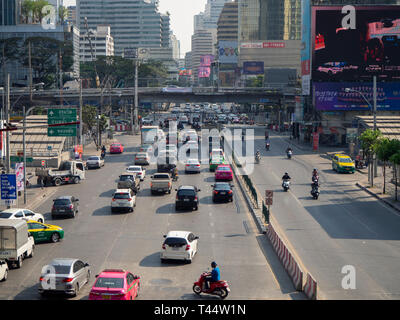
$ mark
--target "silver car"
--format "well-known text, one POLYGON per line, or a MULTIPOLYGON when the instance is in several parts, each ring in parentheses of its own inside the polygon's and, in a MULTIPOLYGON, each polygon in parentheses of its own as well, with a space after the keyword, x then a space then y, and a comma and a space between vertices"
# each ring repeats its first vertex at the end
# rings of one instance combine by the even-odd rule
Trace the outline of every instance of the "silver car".
POLYGON ((72 296, 76 296, 81 288, 90 281, 90 265, 78 259, 66 258, 57 258, 52 260, 49 264, 43 267, 41 276, 39 282, 39 287, 38 291, 42 295, 47 292, 62 292, 72 296))

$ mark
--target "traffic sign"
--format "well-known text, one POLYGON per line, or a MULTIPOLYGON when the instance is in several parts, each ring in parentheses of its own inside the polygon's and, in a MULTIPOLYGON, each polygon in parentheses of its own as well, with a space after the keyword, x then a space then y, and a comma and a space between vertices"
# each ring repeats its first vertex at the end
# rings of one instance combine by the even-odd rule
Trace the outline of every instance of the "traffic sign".
POLYGON ((17 188, 16 175, 14 174, 2 174, 0 175, 1 195, 1 199, 4 203, 8 205, 15 204, 15 203, 17 199, 17 188))
POLYGON ((137 58, 138 54, 138 52, 136 48, 124 48, 123 57, 129 59, 133 59, 137 58))
POLYGON ((63 122, 72 122, 77 120, 77 110, 74 108, 60 108, 54 109, 56 108, 52 109, 48 109, 48 113, 47 113, 49 121, 51 119, 57 119, 68 120, 63 122), (67 121, 70 120, 72 121, 67 121))
MULTIPOLYGON (((62 123, 75 122, 77 121, 77 112, 76 108, 53 108, 48 110, 48 123, 49 125, 62 123)), ((52 127, 48 128, 48 136, 76 136, 77 132, 76 125, 69 125, 65 126, 52 127)))
POLYGON ((265 200, 266 205, 271 206, 273 203, 273 190, 265 190, 266 199, 265 200))
POLYGON ((71 125, 69 126, 52 127, 48 128, 48 136, 65 136, 63 137, 70 136, 76 136, 77 134, 77 129, 71 125))
MULTIPOLYGON (((23 156, 10 156, 10 161, 13 162, 23 162, 24 159, 23 156)), ((26 161, 27 163, 29 162, 33 162, 33 158, 31 157, 26 157, 26 161)))

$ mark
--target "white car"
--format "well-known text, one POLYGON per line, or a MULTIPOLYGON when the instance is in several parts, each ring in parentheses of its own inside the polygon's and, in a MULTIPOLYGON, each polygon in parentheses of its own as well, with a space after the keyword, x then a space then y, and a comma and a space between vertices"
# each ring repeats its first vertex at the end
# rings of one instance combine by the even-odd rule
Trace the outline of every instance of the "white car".
POLYGON ((9 270, 7 262, 4 260, 0 260, 0 281, 6 281, 8 276, 8 272, 9 270))
POLYGON ((193 172, 200 173, 201 169, 201 167, 200 163, 198 159, 188 159, 185 166, 185 172, 193 172))
POLYGON ((87 159, 86 164, 86 165, 88 169, 93 168, 99 168, 103 166, 104 166, 104 160, 99 156, 91 156, 87 159))
POLYGON ((191 263, 195 254, 197 253, 198 241, 199 237, 188 231, 170 231, 167 235, 163 235, 165 239, 162 246, 162 250, 160 254, 161 262, 164 262, 169 259, 178 260, 183 260, 189 263, 191 263))
POLYGON ((196 113, 200 113, 201 111, 201 107, 200 106, 196 106, 194 109, 195 114, 196 113))
POLYGON ((142 182, 143 181, 145 177, 145 169, 144 169, 140 166, 130 166, 128 167, 127 167, 126 171, 130 173, 136 173, 136 174, 142 182))
POLYGON ((188 117, 186 116, 181 116, 179 119, 180 122, 184 123, 188 123, 188 117))
POLYGON ((123 210, 126 211, 133 212, 134 208, 136 205, 136 196, 132 190, 130 189, 116 189, 113 195, 113 197, 111 203, 111 212, 119 211, 123 210))
POLYGON ((46 222, 45 221, 44 217, 41 213, 36 213, 28 209, 20 208, 15 208, 11 209, 7 209, 1 212, 0 213, 0 218, 7 219, 22 219, 27 221, 29 220, 33 220, 42 223, 46 222))

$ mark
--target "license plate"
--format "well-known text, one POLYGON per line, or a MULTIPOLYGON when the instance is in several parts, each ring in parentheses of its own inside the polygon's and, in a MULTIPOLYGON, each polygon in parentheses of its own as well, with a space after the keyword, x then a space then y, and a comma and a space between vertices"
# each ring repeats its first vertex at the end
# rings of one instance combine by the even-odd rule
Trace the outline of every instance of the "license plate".
POLYGON ((64 209, 60 209, 57 211, 61 212, 65 212, 65 210, 64 209))
POLYGON ((221 195, 226 195, 226 192, 220 192, 221 195))
POLYGON ((163 190, 162 189, 158 189, 158 192, 162 192, 163 190))
POLYGON ((106 300, 110 300, 111 298, 111 296, 109 295, 103 295, 102 298, 106 300))
POLYGON ((191 199, 184 199, 185 202, 187 202, 191 199))
POLYGON ((174 251, 178 251, 180 249, 178 247, 174 247, 172 248, 174 251))

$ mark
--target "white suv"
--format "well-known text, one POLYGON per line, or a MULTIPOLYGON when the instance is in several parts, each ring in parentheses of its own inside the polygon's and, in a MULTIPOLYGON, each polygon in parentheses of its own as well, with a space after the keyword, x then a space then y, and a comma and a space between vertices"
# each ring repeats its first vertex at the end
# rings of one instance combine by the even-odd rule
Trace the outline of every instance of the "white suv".
POLYGON ((116 189, 113 196, 111 203, 111 212, 119 211, 123 210, 126 211, 133 212, 134 208, 136 205, 136 196, 134 192, 130 189, 116 189))
POLYGON ((164 262, 168 259, 179 260, 183 260, 189 263, 191 263, 194 256, 197 252, 198 242, 199 237, 188 231, 170 231, 167 235, 163 235, 165 239, 162 246, 162 250, 160 254, 161 262, 164 262))
POLYGON ((8 276, 8 270, 9 270, 7 262, 4 260, 0 260, 0 281, 6 281, 8 276))

